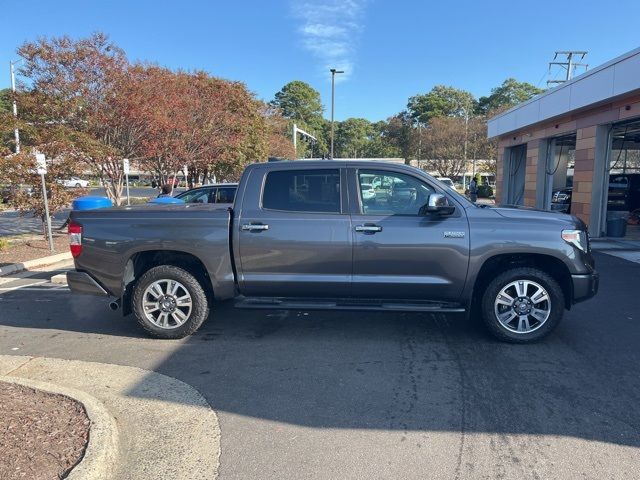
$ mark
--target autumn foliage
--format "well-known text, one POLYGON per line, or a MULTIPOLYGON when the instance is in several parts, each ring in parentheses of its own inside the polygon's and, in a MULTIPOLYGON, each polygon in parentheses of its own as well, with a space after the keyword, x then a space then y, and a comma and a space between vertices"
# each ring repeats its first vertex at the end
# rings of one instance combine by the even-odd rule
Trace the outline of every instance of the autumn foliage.
MULTIPOLYGON (((55 183, 55 174, 66 175, 89 172, 101 182, 110 198, 119 204, 122 197, 123 180, 122 159, 127 158, 143 170, 153 173, 156 178, 163 179, 187 167, 191 184, 215 176, 219 179, 236 179, 246 164, 265 160, 272 154, 293 153, 293 147, 284 130, 285 122, 277 111, 269 110, 248 91, 244 84, 214 77, 205 72, 182 72, 146 64, 131 64, 123 51, 98 32, 87 39, 73 40, 68 37, 44 38, 22 45, 17 52, 24 60, 20 74, 25 79, 18 94, 19 120, 5 117, 0 120, 3 137, 17 125, 22 133, 21 144, 27 164, 35 150, 45 153, 53 164, 65 165, 64 171, 53 170, 50 181, 55 183)), ((23 176, 5 176, 16 172, 2 169, 0 173, 14 182, 26 180, 23 176)))

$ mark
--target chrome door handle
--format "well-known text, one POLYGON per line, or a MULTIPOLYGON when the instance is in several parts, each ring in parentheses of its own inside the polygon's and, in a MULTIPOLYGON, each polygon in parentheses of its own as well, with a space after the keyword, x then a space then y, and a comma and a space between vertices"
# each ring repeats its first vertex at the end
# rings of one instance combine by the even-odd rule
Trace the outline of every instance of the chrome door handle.
POLYGON ((355 232, 372 233, 380 232, 382 231, 382 227, 377 225, 359 225, 355 227, 355 232))
POLYGON ((269 229, 269 225, 261 224, 243 224, 241 228, 244 231, 264 231, 269 229))

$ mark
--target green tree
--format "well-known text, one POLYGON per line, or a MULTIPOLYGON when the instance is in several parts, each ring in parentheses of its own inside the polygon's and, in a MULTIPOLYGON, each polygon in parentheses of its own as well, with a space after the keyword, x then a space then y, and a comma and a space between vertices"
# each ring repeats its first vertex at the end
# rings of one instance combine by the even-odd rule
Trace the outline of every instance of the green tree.
POLYGON ((526 82, 519 82, 513 78, 507 78, 500 86, 496 87, 491 90, 491 95, 480 97, 478 104, 478 113, 485 115, 492 115, 528 100, 534 96, 543 92, 544 90, 526 82))
POLYGON ((271 104, 279 108, 282 112, 283 116, 292 120, 305 123, 309 125, 316 119, 322 117, 323 109, 319 92, 308 84, 297 80, 287 83, 281 90, 275 94, 275 97, 271 104))
MULTIPOLYGON (((280 91, 276 93, 274 99, 269 103, 274 107, 278 108, 283 116, 315 136, 318 140, 318 144, 312 147, 317 151, 326 152, 327 148, 327 142, 324 134, 326 122, 323 117, 323 106, 321 100, 320 93, 308 84, 299 80, 295 80, 286 84, 280 91)), ((311 146, 304 142, 298 142, 298 156, 305 156, 307 151, 311 146)))
POLYGON ((13 116, 12 105, 12 91, 8 88, 0 90, 0 155, 6 154, 15 151, 15 145, 13 133, 14 124, 15 120, 13 116))
POLYGON ((417 137, 413 119, 407 111, 403 111, 388 119, 382 130, 382 135, 388 145, 389 145, 404 158, 407 164, 411 158, 415 158, 417 149, 417 137))
POLYGON ((440 85, 436 85, 430 92, 413 96, 409 100, 407 106, 411 118, 425 125, 429 123, 432 118, 443 117, 462 117, 469 116, 476 108, 477 102, 471 93, 467 91, 448 86, 440 85))
POLYGON ((12 112, 12 94, 11 89, 7 88, 3 89, 0 89, 0 112, 12 112))
POLYGON ((364 154, 368 145, 371 141, 374 133, 373 125, 367 120, 363 118, 350 118, 341 122, 336 125, 335 140, 335 156, 345 158, 361 158, 365 156, 364 154))

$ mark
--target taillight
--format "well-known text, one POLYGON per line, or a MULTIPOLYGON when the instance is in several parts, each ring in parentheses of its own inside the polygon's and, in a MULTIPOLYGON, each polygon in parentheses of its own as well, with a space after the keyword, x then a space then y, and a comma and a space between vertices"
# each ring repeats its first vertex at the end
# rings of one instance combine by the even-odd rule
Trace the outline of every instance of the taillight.
POLYGON ((72 221, 68 224, 68 233, 70 249, 71 253, 73 257, 77 257, 81 254, 82 250, 82 226, 72 221))

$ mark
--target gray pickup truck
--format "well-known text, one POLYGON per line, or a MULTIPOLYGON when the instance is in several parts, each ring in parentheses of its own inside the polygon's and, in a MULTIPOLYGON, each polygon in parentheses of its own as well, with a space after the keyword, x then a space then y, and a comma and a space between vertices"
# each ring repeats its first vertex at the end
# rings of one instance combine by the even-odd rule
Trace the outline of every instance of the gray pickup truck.
POLYGON ((69 229, 70 243, 76 269, 67 273, 68 284, 73 292, 111 297, 111 307, 133 315, 149 334, 162 338, 180 338, 195 332, 208 317, 214 302, 234 298, 237 307, 279 309, 333 309, 435 312, 477 314, 496 338, 521 344, 541 339, 558 325, 565 309, 596 294, 598 281, 585 224, 574 216, 519 208, 497 208, 474 204, 422 171, 408 166, 379 162, 327 161, 282 161, 250 165, 242 175, 233 206, 199 205, 150 205, 72 212, 69 229))

